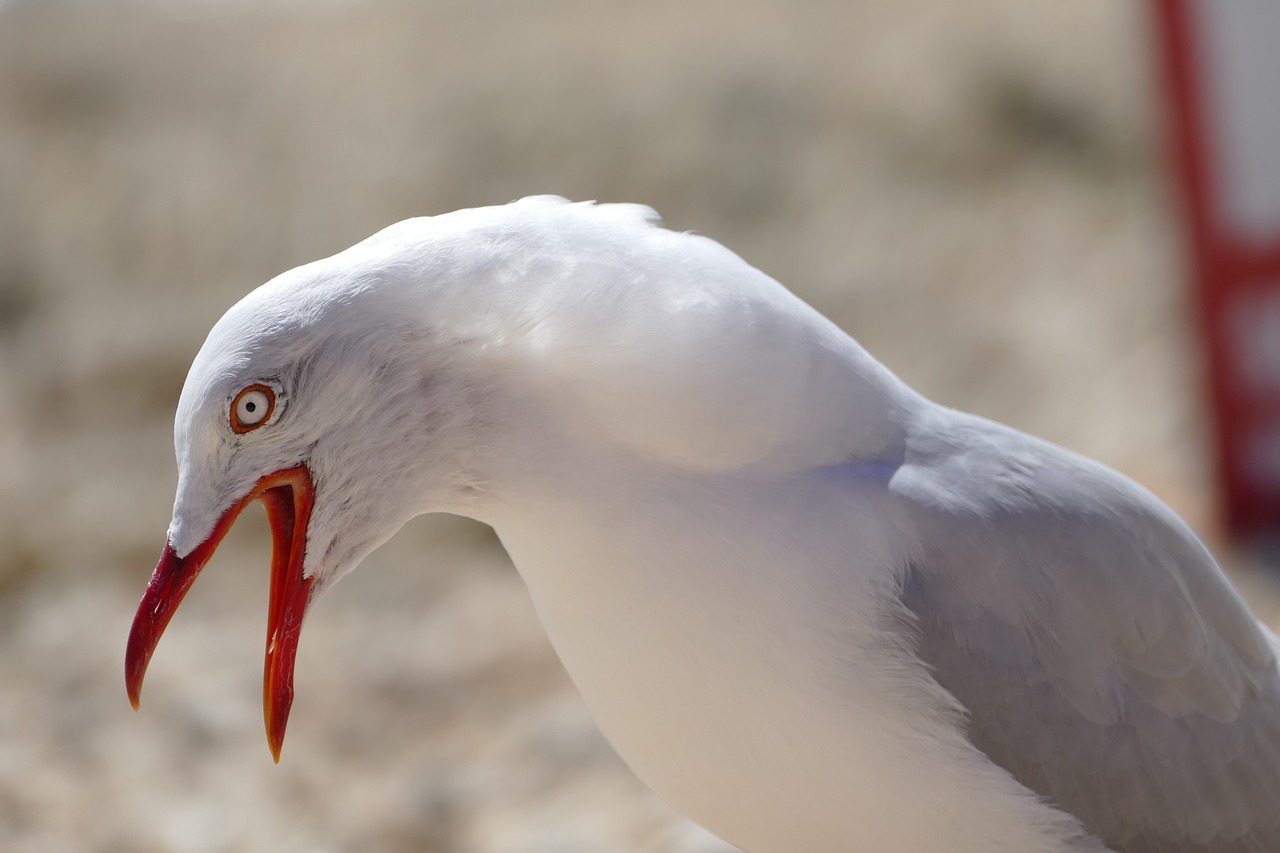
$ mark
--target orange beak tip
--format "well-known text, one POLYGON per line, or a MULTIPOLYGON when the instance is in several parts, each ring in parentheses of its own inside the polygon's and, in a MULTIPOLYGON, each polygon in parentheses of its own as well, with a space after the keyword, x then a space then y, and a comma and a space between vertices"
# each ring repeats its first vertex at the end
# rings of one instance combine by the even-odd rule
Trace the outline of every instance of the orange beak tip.
POLYGON ((268 694, 267 700, 264 704, 264 715, 267 743, 275 763, 279 765, 288 715, 288 706, 282 708, 283 714, 279 713, 277 709, 272 707, 270 694, 268 694))
POLYGON ((305 577, 303 565, 307 527, 313 499, 309 475, 303 469, 297 476, 291 489, 269 489, 262 494, 274 540, 263 686, 264 719, 268 744, 274 760, 278 765, 294 695, 294 671, 300 631, 310 598, 314 579, 305 577))

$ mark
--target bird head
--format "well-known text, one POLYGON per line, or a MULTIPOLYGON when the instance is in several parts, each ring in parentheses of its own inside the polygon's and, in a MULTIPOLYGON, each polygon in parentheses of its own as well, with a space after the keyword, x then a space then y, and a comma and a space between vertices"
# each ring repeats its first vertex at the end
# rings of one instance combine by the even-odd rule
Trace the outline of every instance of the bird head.
POLYGON ((147 663, 176 608, 242 510, 255 500, 264 503, 273 539, 264 684, 264 711, 269 745, 277 762, 293 695, 293 668, 303 616, 317 596, 411 518, 429 509, 451 508, 478 490, 476 473, 448 438, 466 433, 459 422, 477 409, 461 403, 465 384, 451 370, 450 346, 428 333, 387 282, 404 276, 379 261, 388 254, 356 250, 288 272, 245 297, 216 324, 193 362, 180 398, 175 421, 175 446, 179 473, 176 499, 164 549, 134 618, 126 655, 126 686, 136 709, 147 663), (404 364, 430 364, 430 371, 394 369, 404 364))

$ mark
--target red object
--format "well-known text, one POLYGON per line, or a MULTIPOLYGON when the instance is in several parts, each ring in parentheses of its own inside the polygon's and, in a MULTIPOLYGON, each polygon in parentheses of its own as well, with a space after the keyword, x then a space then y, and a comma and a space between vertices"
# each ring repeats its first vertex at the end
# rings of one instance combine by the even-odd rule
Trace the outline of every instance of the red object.
POLYGON ((168 540, 136 612, 126 649, 125 676, 127 693, 135 710, 139 709, 141 685, 148 665, 160 638, 181 601, 243 509, 257 499, 265 504, 273 541, 267 639, 264 670, 264 718, 269 746, 277 764, 294 694, 294 664, 303 617, 310 602, 314 578, 303 576, 308 527, 315 499, 311 473, 304 463, 260 478, 252 490, 224 512, 205 540, 181 558, 168 540))
POLYGON ((1238 0, 1153 0, 1163 76, 1170 96, 1169 121, 1189 236, 1190 259, 1206 343, 1220 483, 1223 489, 1226 528, 1234 537, 1253 540, 1280 537, 1280 215, 1280 48, 1279 15, 1269 3, 1243 3, 1238 0))

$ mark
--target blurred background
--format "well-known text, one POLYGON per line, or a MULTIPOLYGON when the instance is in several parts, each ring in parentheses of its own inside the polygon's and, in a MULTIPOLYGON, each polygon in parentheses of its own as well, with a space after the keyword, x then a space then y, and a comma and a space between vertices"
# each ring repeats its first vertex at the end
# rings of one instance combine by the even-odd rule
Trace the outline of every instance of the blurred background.
POLYGON ((240 295, 287 268, 337 251, 398 219, 542 193, 651 204, 672 228, 695 230, 724 242, 834 318, 906 381, 934 399, 1007 422, 1110 464, 1150 487, 1204 535, 1265 621, 1280 620, 1278 585, 1223 546, 1216 521, 1203 371, 1168 165, 1148 6, 1142 3, 909 0, 600 3, 489 1, 253 2, 0 2, 0 646, 0 848, 9 851, 606 851, 710 849, 626 770, 601 739, 547 644, 519 579, 485 527, 451 518, 419 518, 313 609, 300 647, 295 708, 281 765, 270 762, 259 709, 270 544, 261 512, 246 513, 182 607, 151 664, 141 715, 130 710, 121 679, 124 643, 133 610, 162 546, 174 492, 171 420, 186 369, 210 326, 240 295))

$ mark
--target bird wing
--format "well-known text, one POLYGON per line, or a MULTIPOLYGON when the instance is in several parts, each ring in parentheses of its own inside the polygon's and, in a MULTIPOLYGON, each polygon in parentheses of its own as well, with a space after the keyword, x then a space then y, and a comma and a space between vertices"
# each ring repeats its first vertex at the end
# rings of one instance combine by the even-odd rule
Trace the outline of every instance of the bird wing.
POLYGON ((1277 639, 1256 621, 1199 540, 1155 497, 1112 470, 1000 425, 950 411, 920 440, 911 439, 889 486, 919 536, 920 546, 902 580, 902 601, 918 631, 918 654, 967 711, 969 736, 976 746, 1027 786, 1078 818, 1114 849, 1128 853, 1256 853, 1280 850, 1280 681, 1276 663, 1277 639))

